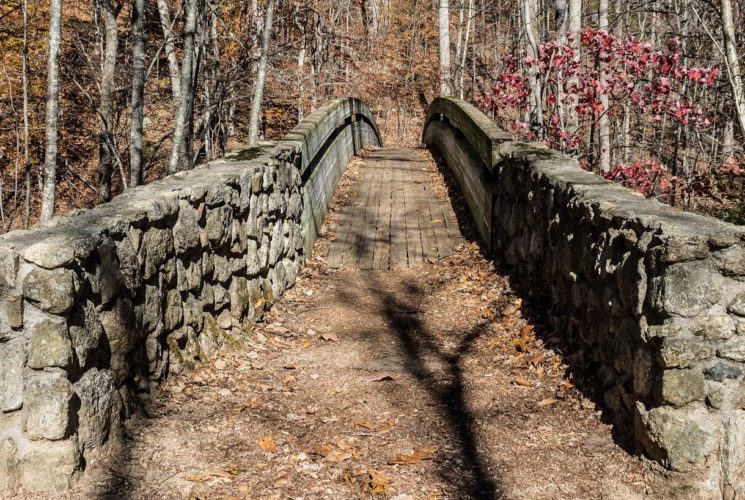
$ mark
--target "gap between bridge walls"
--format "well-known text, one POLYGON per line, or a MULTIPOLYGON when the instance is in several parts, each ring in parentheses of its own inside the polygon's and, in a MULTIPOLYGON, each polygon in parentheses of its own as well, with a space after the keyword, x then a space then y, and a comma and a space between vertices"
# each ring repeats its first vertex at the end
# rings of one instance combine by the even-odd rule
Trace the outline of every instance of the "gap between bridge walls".
POLYGON ((53 219, 48 225, 29 231, 17 231, 0 237, 0 497, 22 488, 31 492, 69 489, 90 461, 118 436, 121 422, 138 410, 142 398, 154 396, 158 383, 170 373, 180 373, 211 357, 220 346, 236 341, 288 287, 292 286, 314 242, 340 176, 353 155, 367 145, 382 145, 373 116, 362 101, 339 98, 310 115, 280 142, 240 151, 221 160, 127 191, 108 204, 53 219))
POLYGON ((575 160, 538 144, 514 142, 479 110, 459 99, 444 98, 433 101, 424 127, 423 142, 439 152, 456 176, 485 246, 511 273, 517 286, 546 303, 551 326, 560 333, 577 370, 593 373, 598 397, 618 426, 633 430, 635 445, 664 466, 682 489, 697 497, 734 498, 745 494, 745 230, 718 220, 679 211, 658 202, 641 198, 630 190, 582 170, 575 160))

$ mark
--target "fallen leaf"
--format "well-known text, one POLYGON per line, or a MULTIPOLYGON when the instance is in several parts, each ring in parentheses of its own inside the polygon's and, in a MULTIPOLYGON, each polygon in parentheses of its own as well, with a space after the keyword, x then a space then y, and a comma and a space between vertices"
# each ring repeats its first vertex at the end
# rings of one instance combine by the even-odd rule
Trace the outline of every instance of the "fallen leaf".
POLYGON ((559 402, 559 400, 554 398, 545 398, 537 403, 537 406, 542 407, 549 406, 559 402))
POLYGON ((308 348, 309 348, 311 344, 310 341, 306 340, 303 343, 303 347, 307 349, 308 348))
POLYGON ((528 387, 532 386, 531 382, 523 378, 518 377, 513 380, 513 381, 516 385, 528 387))
POLYGON ((393 381, 395 381, 395 378, 391 375, 387 374, 373 379, 371 379, 371 382, 393 381))
POLYGON ((197 475, 192 475, 194 476, 190 476, 183 478, 186 480, 192 482, 204 482, 209 480, 211 476, 197 475))
POLYGON ((391 465, 397 464, 402 465, 419 463, 423 460, 431 459, 435 450, 424 449, 420 450, 415 450, 410 454, 398 454, 393 457, 389 459, 387 463, 391 465))
POLYGON ((352 458, 352 452, 345 452, 333 450, 325 456, 326 460, 330 462, 341 462, 352 458))
POLYGON ((265 451, 272 453, 277 452, 277 444, 271 436, 266 436, 258 441, 258 445, 265 451))
POLYGON ((332 333, 325 333, 321 335, 321 339, 327 341, 329 341, 338 342, 339 340, 338 336, 332 333))
POLYGON ((329 445, 325 444, 321 444, 314 447, 311 451, 311 453, 322 456, 323 457, 327 457, 333 450, 329 445))
POLYGON ((369 471, 370 481, 370 485, 373 489, 373 493, 385 493, 386 487, 392 483, 392 479, 386 476, 380 472, 375 470, 371 468, 369 471))
POLYGON ((363 419, 353 419, 352 421, 353 425, 365 428, 370 430, 374 429, 374 425, 368 421, 363 419))

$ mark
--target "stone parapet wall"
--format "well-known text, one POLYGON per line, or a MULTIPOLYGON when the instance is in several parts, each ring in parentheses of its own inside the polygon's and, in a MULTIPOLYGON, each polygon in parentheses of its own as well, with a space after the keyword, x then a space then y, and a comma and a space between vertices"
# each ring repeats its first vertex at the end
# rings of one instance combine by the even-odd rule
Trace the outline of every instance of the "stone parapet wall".
MULTIPOLYGON (((267 308, 293 284, 305 260, 304 248, 316 235, 307 235, 302 224, 305 209, 302 167, 310 162, 302 156, 308 149, 302 132, 274 145, 249 150, 126 192, 111 202, 89 210, 55 218, 47 226, 0 236, 0 496, 22 488, 27 491, 65 490, 117 434, 122 420, 136 411, 168 374, 182 372, 211 357, 217 349, 247 333, 267 308)), ((334 112, 301 122, 304 131, 345 128, 334 112)), ((345 167, 323 158, 315 164, 318 171, 345 167)), ((376 143, 377 130, 371 121, 375 134, 367 134, 357 148, 376 143)), ((336 136, 328 134, 321 149, 333 148, 336 136)), ((348 104, 349 99, 331 102, 334 109, 348 104)))
POLYGON ((492 207, 489 246, 494 256, 510 268, 518 285, 545 302, 552 325, 562 337, 576 368, 594 375, 596 394, 619 426, 632 430, 638 447, 672 471, 683 486, 694 488, 698 496, 729 497, 745 493, 745 229, 714 219, 681 212, 581 170, 576 161, 542 146, 499 139, 494 141, 494 163, 490 166, 454 151, 467 150, 470 136, 446 118, 432 114, 424 141, 437 150, 441 144, 459 143, 458 148, 447 147, 441 151, 447 162, 460 170, 474 170, 489 180, 490 188, 482 200, 469 201, 492 207))

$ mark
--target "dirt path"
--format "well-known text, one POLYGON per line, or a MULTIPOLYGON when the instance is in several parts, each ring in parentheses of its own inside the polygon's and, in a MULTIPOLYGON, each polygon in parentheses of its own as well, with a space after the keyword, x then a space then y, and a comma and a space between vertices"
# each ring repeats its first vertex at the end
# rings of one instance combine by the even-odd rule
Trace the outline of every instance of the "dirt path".
MULTIPOLYGON (((380 271, 330 268, 324 259, 312 259, 299 281, 245 343, 185 377, 169 381, 148 417, 130 421, 119 457, 94 481, 88 481, 75 493, 83 496, 145 498, 398 498, 637 498, 644 492, 644 466, 613 443, 609 427, 601 422, 600 412, 567 381, 561 357, 535 337, 542 327, 528 322, 530 307, 511 291, 508 281, 494 270, 492 263, 482 258, 474 242, 460 243, 448 258, 427 260, 415 268, 380 271)), ((334 214, 351 199, 362 165, 358 160, 342 179, 334 214)), ((325 255, 333 238, 337 218, 332 214, 316 254, 325 255)), ((429 182, 446 197, 445 183, 430 160, 429 182)))

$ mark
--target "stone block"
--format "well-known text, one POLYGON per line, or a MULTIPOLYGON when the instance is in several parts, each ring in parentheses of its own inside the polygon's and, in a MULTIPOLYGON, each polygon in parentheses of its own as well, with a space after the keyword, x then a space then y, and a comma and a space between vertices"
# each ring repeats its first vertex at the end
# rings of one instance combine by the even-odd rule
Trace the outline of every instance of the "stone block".
POLYGON ((715 421, 718 417, 711 415, 703 405, 691 405, 681 408, 675 408, 668 406, 662 406, 646 411, 642 403, 637 403, 640 426, 637 430, 637 436, 642 442, 650 455, 654 458, 662 459, 670 469, 681 472, 693 471, 701 468, 709 456, 716 452, 719 442, 719 435, 715 421))
POLYGON ((158 273, 161 267, 169 256, 173 254, 173 236, 170 230, 165 229, 151 228, 144 233, 141 250, 140 251, 144 264, 143 279, 148 280, 158 273))
POLYGON ((24 278, 23 289, 24 297, 44 311, 59 315, 67 313, 73 305, 75 300, 74 273, 70 270, 64 269, 47 270, 40 268, 35 268, 24 278))
POLYGON ((28 366, 35 369, 40 369, 48 367, 57 367, 66 368, 71 364, 73 357, 72 343, 70 338, 65 320, 60 318, 44 320, 34 325, 31 331, 31 337, 29 349, 28 366))
POLYGON ((210 210, 207 215, 205 230, 210 243, 216 247, 221 247, 229 243, 231 234, 233 215, 232 207, 226 206, 222 206, 210 210))
POLYGON ((21 459, 19 453, 18 447, 14 441, 10 438, 0 439, 0 495, 5 494, 12 495, 20 485, 21 469, 21 459))
POLYGON ((657 308, 670 314, 678 314, 682 316, 693 316, 701 313, 713 305, 719 302, 724 281, 721 275, 709 265, 701 262, 685 262, 670 265, 663 271, 661 287, 659 291, 661 295, 657 303, 657 308))
POLYGON ((0 344, 0 411, 4 412, 8 412, 20 409, 23 404, 24 390, 24 368, 27 358, 27 354, 23 339, 16 338, 0 344))
POLYGON ((169 290, 167 294, 166 303, 166 308, 164 320, 165 329, 168 332, 176 330, 183 323, 183 310, 181 296, 180 292, 177 290, 169 290))
POLYGON ((667 370, 663 372, 662 383, 662 398, 664 403, 677 407, 682 406, 694 401, 702 401, 704 397, 704 375, 701 371, 694 369, 685 369, 681 370, 667 370))
POLYGON ((72 439, 53 443, 46 442, 32 444, 22 460, 22 486, 30 492, 46 492, 53 491, 62 492, 68 490, 80 466, 80 456, 76 442, 72 439))
POLYGON ((735 321, 731 316, 725 315, 705 315, 694 318, 691 324, 691 332, 696 335, 702 337, 707 340, 723 340, 731 337, 735 332, 735 321))
POLYGON ((24 429, 27 436, 31 439, 60 440, 68 436, 71 413, 70 403, 73 393, 73 389, 65 374, 58 372, 36 372, 27 377, 24 396, 24 429))
POLYGON ((134 324, 134 312, 131 303, 127 300, 119 299, 113 309, 108 311, 102 311, 100 315, 103 331, 108 341, 111 359, 110 366, 120 383, 124 381, 129 373, 128 355, 141 334, 134 324))
POLYGON ((24 301, 22 297, 17 295, 10 294, 1 299, 0 300, 0 307, 4 307, 5 311, 5 317, 9 328, 16 330, 23 328, 24 301))
POLYGON ((670 337, 664 339, 661 348, 659 358, 661 363, 664 368, 686 368, 698 361, 712 357, 715 353, 714 347, 698 338, 682 337, 670 337))
POLYGON ((111 371, 92 368, 84 373, 80 380, 75 384, 74 389, 80 401, 80 407, 78 411, 78 439, 81 449, 86 450, 96 449, 101 446, 108 440, 114 426, 118 425, 122 405, 114 376, 111 371))
POLYGON ((182 200, 179 203, 179 214, 173 228, 174 249, 177 255, 182 255, 190 252, 196 249, 200 246, 200 229, 196 211, 190 204, 182 200))
POLYGON ((727 363, 719 362, 704 370, 703 374, 707 380, 713 380, 718 382, 722 382, 726 379, 736 379, 742 376, 743 373, 741 368, 727 363))

